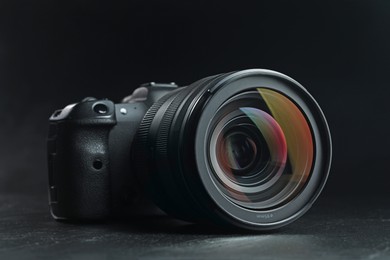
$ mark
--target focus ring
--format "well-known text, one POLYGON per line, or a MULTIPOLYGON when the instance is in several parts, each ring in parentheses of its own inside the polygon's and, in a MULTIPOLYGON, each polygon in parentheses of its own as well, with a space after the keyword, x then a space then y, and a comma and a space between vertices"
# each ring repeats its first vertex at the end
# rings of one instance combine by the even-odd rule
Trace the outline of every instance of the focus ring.
MULTIPOLYGON (((132 154, 132 158, 135 163, 136 175, 140 181, 141 180, 145 180, 146 177, 144 173, 146 170, 147 174, 149 170, 148 160, 149 154, 148 149, 149 151, 149 142, 148 138, 150 127, 157 112, 164 103, 173 95, 178 91, 176 90, 167 94, 161 98, 151 106, 145 115, 141 122, 137 132, 135 136, 134 145, 132 149, 133 153, 132 154)), ((145 181, 141 181, 142 184, 145 181)))
POLYGON ((188 92, 192 89, 190 88, 186 88, 181 91, 174 99, 166 110, 164 114, 164 116, 160 123, 160 127, 159 127, 155 145, 156 149, 156 153, 160 155, 167 156, 168 152, 168 144, 169 134, 171 127, 172 122, 178 108, 182 102, 188 95, 188 92))
MULTIPOLYGON (((183 121, 178 118, 178 113, 186 113, 189 108, 194 109, 190 105, 194 98, 203 92, 205 87, 215 80, 220 75, 209 77, 194 83, 184 89, 169 101, 168 106, 164 108, 163 115, 159 120, 158 129, 152 130, 151 136, 155 139, 154 162, 159 162, 159 166, 155 167, 156 171, 152 173, 152 177, 159 181, 155 182, 158 186, 152 188, 156 191, 159 190, 159 197, 166 196, 171 198, 171 202, 160 201, 159 205, 162 209, 179 218, 190 221, 204 221, 206 213, 202 207, 194 196, 197 195, 192 192, 191 186, 195 185, 195 182, 186 182, 186 175, 193 170, 189 165, 184 165, 184 167, 190 167, 191 169, 183 168, 182 170, 180 165, 186 164, 177 156, 185 156, 180 152, 191 153, 192 145, 185 146, 185 151, 180 151, 180 146, 178 141, 182 133, 180 129, 183 125, 183 121), (175 127, 176 122, 178 123, 175 127)), ((185 135, 191 139, 188 135, 187 130, 185 135)))
MULTIPOLYGON (((204 86, 209 85, 214 81, 222 76, 225 76, 225 74, 218 74, 220 75, 211 76, 198 81, 192 84, 179 93, 174 99, 166 110, 162 119, 160 123, 160 127, 156 141, 156 152, 161 155, 167 156, 168 152, 169 138, 170 130, 175 116, 180 106, 187 97, 193 96, 194 93, 197 94, 204 90, 204 86)), ((178 136, 174 136, 173 138, 180 137, 178 136)))

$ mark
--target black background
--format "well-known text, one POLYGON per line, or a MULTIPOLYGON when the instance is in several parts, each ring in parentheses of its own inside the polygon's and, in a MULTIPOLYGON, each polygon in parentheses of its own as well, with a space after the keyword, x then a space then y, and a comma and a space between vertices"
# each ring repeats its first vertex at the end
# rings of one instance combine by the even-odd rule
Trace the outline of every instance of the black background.
POLYGON ((388 196, 390 185, 389 147, 390 143, 389 96, 388 75, 390 71, 390 2, 385 0, 357 1, 223 1, 219 2, 203 1, 132 1, 88 3, 84 1, 13 1, 0 1, 0 192, 46 196, 47 186, 46 150, 47 119, 54 110, 80 100, 86 96, 106 97, 117 101, 142 83, 151 81, 162 82, 175 82, 182 85, 188 84, 208 75, 249 68, 266 68, 276 70, 295 78, 309 90, 320 104, 328 120, 332 134, 334 147, 333 167, 323 197, 388 196))

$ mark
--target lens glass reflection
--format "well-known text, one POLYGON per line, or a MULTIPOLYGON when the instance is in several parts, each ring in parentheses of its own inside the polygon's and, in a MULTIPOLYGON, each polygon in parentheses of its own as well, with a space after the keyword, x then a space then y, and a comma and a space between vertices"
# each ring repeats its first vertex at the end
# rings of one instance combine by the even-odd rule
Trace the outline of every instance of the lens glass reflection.
POLYGON ((278 206, 294 198, 304 186, 310 175, 314 154, 314 144, 310 127, 304 115, 294 102, 281 93, 265 88, 258 88, 253 90, 236 95, 224 103, 217 112, 211 124, 209 135, 209 146, 208 157, 214 180, 222 193, 233 202, 245 207, 255 209, 263 209, 278 206))

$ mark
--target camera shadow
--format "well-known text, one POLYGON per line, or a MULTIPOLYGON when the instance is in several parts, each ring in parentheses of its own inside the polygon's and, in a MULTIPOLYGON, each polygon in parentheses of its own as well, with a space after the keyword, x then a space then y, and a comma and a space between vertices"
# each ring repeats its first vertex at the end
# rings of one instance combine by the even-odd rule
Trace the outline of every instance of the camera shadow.
MULTIPOLYGON (((219 226, 208 223, 192 223, 174 219, 173 217, 162 215, 152 216, 134 217, 127 219, 109 221, 107 224, 107 228, 117 231, 132 233, 147 234, 154 234, 158 233, 162 234, 193 235, 218 235, 222 236, 235 235, 237 236, 242 235, 244 236, 254 234, 259 235, 259 232, 232 228, 224 226, 219 226)), ((277 230, 273 230, 269 231, 262 231, 261 234, 275 234, 280 232, 277 230)))

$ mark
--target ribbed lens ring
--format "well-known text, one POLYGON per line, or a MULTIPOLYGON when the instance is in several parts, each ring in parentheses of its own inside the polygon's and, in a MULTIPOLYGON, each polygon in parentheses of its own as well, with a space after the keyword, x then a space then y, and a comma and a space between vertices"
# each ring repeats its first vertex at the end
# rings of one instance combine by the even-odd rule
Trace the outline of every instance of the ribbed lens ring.
MULTIPOLYGON (((178 140, 181 134, 177 131, 172 134, 172 125, 178 112, 184 113, 191 108, 189 107, 192 96, 199 94, 203 86, 218 76, 213 76, 201 80, 192 84, 191 86, 180 88, 174 93, 169 93, 151 107, 138 128, 143 130, 137 137, 137 147, 143 151, 136 156, 138 175, 147 175, 147 189, 149 190, 153 200, 160 208, 169 213, 180 218, 193 221, 200 218, 198 215, 202 212, 201 206, 197 206, 198 202, 193 198, 193 194, 189 191, 185 176, 186 172, 181 172, 181 161, 174 158, 181 155, 178 146, 178 140), (145 171, 145 164, 147 170, 145 171)), ((182 121, 179 119, 177 122, 180 129, 182 121)))
POLYGON ((150 155, 148 151, 150 146, 148 138, 151 124, 157 112, 160 108, 168 99, 177 94, 177 91, 172 91, 160 99, 150 107, 141 122, 137 132, 136 137, 132 145, 132 155, 133 161, 138 172, 136 175, 140 180, 141 184, 145 181, 142 181, 146 176, 140 172, 149 172, 148 165, 149 157, 150 155))

